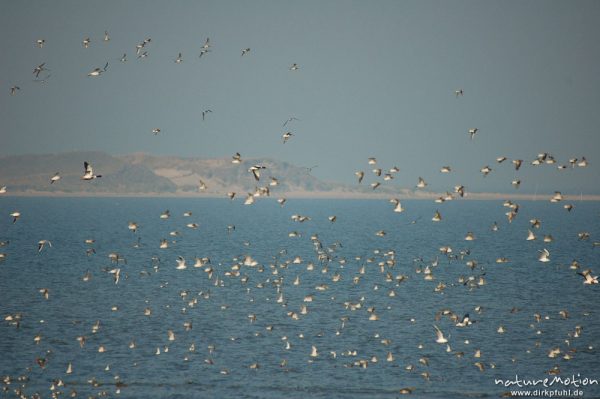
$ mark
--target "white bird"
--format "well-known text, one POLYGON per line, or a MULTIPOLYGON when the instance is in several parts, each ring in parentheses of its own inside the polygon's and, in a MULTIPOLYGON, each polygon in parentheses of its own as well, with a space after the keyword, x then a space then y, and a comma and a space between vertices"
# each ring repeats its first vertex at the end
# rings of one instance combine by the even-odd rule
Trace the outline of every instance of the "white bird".
POLYGON ((110 41, 110 37, 108 31, 105 30, 104 35, 104 42, 106 42, 110 41))
POLYGON ((317 348, 313 345, 311 349, 311 353, 310 356, 313 357, 318 357, 318 353, 317 348))
POLYGON ((11 213, 10 216, 13 217, 13 224, 21 217, 21 213, 19 211, 15 211, 11 213))
POLYGON ((451 171, 451 170, 450 166, 443 166, 440 170, 441 173, 450 173, 451 171))
POLYGON ((254 202, 254 195, 252 193, 248 193, 248 195, 245 201, 244 200, 244 205, 252 205, 254 202))
POLYGON ((248 170, 249 173, 250 171, 253 175, 256 181, 259 181, 260 179, 260 170, 262 169, 266 169, 266 167, 265 166, 257 165, 252 165, 248 170))
POLYGON ((531 241, 536 239, 536 237, 532 231, 530 230, 528 230, 528 235, 526 239, 527 241, 531 241))
POLYGON ((462 320, 461 321, 456 323, 456 326, 459 327, 464 327, 469 326, 473 324, 473 321, 470 320, 469 314, 465 314, 467 315, 464 315, 462 320))
POLYGON ((14 96, 15 94, 16 96, 17 90, 20 90, 20 87, 15 85, 10 88, 10 94, 14 96))
POLYGON ((52 243, 48 240, 43 239, 45 240, 40 240, 38 243, 38 252, 41 252, 47 243, 51 248, 52 247, 52 243))
POLYGON ((402 206, 401 202, 399 200, 395 200, 397 201, 394 209, 392 210, 395 212, 400 213, 404 211, 405 210, 402 206))
POLYGON ((39 48, 43 48, 43 47, 45 43, 45 39, 38 39, 37 41, 36 39, 36 44, 39 48))
POLYGON ((236 152, 236 154, 232 156, 232 163, 236 164, 240 164, 242 162, 241 155, 239 152, 236 152))
POLYGON ((282 135, 283 140, 283 144, 285 144, 293 135, 293 133, 288 131, 282 135))
POLYGON ((512 162, 515 168, 515 170, 519 170, 520 166, 521 167, 523 160, 517 159, 513 160, 512 162))
POLYGON ((358 180, 359 185, 362 181, 364 177, 364 172, 362 171, 359 171, 355 172, 355 174, 358 179, 358 180))
POLYGON ((116 268, 109 271, 110 274, 113 274, 113 278, 115 282, 115 284, 119 284, 118 283, 120 279, 120 273, 121 269, 120 268, 116 268))
POLYGON ((294 63, 289 67, 290 70, 295 71, 299 69, 299 68, 298 64, 294 63))
POLYGON ((60 172, 56 172, 51 178, 50 184, 52 184, 56 182, 61 179, 61 177, 59 173, 60 172))
POLYGON ((559 202, 563 200, 563 197, 561 192, 557 191, 556 190, 553 196, 550 201, 551 202, 559 202))
POLYGON ((592 271, 589 269, 584 271, 581 273, 577 273, 580 275, 584 277, 585 279, 583 283, 583 284, 590 285, 598 284, 598 276, 592 276, 592 271))
POLYGON ((89 77, 97 77, 99 76, 107 70, 109 63, 107 62, 104 67, 105 68, 100 68, 98 67, 94 69, 89 73, 88 74, 89 77))
POLYGON ((136 232, 138 228, 138 224, 135 222, 130 222, 132 221, 128 222, 128 229, 130 230, 134 233, 136 232))
POLYGON ((442 217, 440 213, 436 209, 436 211, 433 217, 432 216, 432 221, 437 222, 441 221, 442 219, 442 217))
POLYGON ((7 192, 7 186, 1 186, 0 189, 0 194, 3 194, 7 192))
POLYGON ((177 265, 176 269, 178 270, 182 270, 187 268, 185 259, 181 256, 178 256, 177 260, 176 258, 177 265))
POLYGON ((418 180, 418 182, 416 186, 418 188, 424 188, 428 185, 422 177, 419 177, 418 180))
POLYGON ((83 44, 84 48, 88 48, 90 44, 90 42, 91 42, 89 37, 87 38, 82 41, 82 46, 83 44))
POLYGON ((102 175, 94 175, 93 169, 91 165, 86 160, 84 163, 84 168, 85 172, 83 176, 80 178, 83 180, 91 180, 102 177, 102 175))
POLYGON ((488 175, 492 170, 489 166, 484 166, 486 167, 481 168, 480 172, 484 175, 484 177, 488 175))
POLYGON ((250 48, 246 48, 242 50, 241 55, 242 56, 243 56, 251 51, 251 49, 250 48))
POLYGON ((179 55, 178 56, 174 61, 176 64, 181 64, 179 63, 183 62, 182 54, 181 52, 177 54, 179 55))
POLYGON ((457 89, 459 90, 455 90, 455 98, 458 98, 458 96, 463 96, 464 94, 464 90, 462 89, 457 89))
POLYGON ((546 249, 542 249, 544 250, 538 251, 540 254, 538 258, 539 261, 542 262, 549 262, 550 260, 550 254, 548 250, 546 249))
POLYGON ((443 344, 444 344, 448 342, 448 339, 444 337, 443 332, 435 325, 433 325, 433 326, 436 331, 436 343, 443 344))
POLYGON ((478 128, 470 128, 468 131, 468 132, 470 135, 471 140, 472 140, 479 130, 478 128))
POLYGON ((161 129, 159 128, 154 128, 153 127, 152 132, 155 136, 159 134, 161 131, 161 129))

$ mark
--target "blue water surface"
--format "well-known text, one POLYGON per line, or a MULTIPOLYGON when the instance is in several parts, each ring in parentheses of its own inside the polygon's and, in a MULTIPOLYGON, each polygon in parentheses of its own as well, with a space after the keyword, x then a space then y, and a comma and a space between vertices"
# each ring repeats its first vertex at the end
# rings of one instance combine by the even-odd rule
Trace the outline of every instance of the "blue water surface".
MULTIPOLYGON (((6 257, 0 264, 0 374, 12 378, 1 397, 14 397, 17 387, 27 396, 76 391, 79 397, 164 398, 216 397, 221 398, 396 398, 402 388, 410 388, 413 397, 434 398, 463 397, 498 397, 511 389, 495 384, 495 379, 544 379, 554 367, 563 376, 600 379, 600 321, 597 310, 600 299, 600 285, 584 285, 580 272, 588 268, 600 273, 600 248, 592 245, 600 239, 600 202, 577 201, 572 213, 549 201, 521 201, 518 216, 509 224, 502 201, 403 201, 404 213, 393 213, 393 205, 384 200, 328 200, 291 199, 282 207, 273 199, 259 199, 253 206, 223 199, 127 198, 52 198, 0 197, 0 241, 8 241, 0 250, 6 257), (461 317, 468 313, 475 323, 461 329, 447 316, 435 317, 446 308, 461 317), (435 342, 434 323, 446 334, 450 347, 435 342), (538 262, 538 251, 547 248, 551 255, 549 263, 538 262), (195 257, 210 257, 210 264, 193 268, 195 257), (53 245, 38 252, 38 240, 49 239, 53 245), (188 268, 177 270, 176 257, 185 257, 188 268), (127 262, 111 263, 109 253, 118 253, 127 262), (257 261, 257 266, 242 265, 247 254, 257 261), (19 327, 4 318, 21 314, 19 327), (23 215, 15 224, 9 214, 17 209, 23 215), (440 223, 430 221, 436 209, 443 215, 440 223), (118 285, 108 270, 121 269, 118 285), (539 230, 529 226, 533 217, 542 221, 539 230), (293 214, 310 217, 302 223, 291 220, 293 214), (169 239, 169 249, 159 249, 160 239, 169 239), (135 233, 127 228, 130 220, 140 226, 135 233), (439 251, 447 245, 453 249, 450 257, 439 251), (552 348, 561 348, 558 357, 548 357, 552 348), (526 242, 528 228, 538 239, 526 242), (463 240, 468 231, 475 235, 475 241, 463 240), (581 241, 577 234, 587 232, 591 238, 581 241), (78 336, 86 336, 85 346, 79 347, 78 336), (44 368, 35 363, 39 357, 47 360, 44 368), (473 270, 465 264, 472 259, 478 263, 473 270), (569 268, 574 259, 579 263, 579 270, 569 268), (543 242, 543 236, 552 234, 553 242, 543 242), (312 345, 317 348, 318 356, 310 357, 312 345), (38 290, 49 289, 47 301, 38 290), (158 217, 169 209, 170 219, 158 217), (432 280, 425 280, 426 269, 431 272, 432 280), (191 322, 191 330, 184 329, 184 322, 191 322), (81 280, 88 270, 91 280, 81 280), (353 311, 347 304, 362 305, 353 311), (176 336, 169 342, 168 329, 176 336), (197 222, 197 230, 185 226, 197 222), (73 373, 65 374, 70 362, 73 373), (495 262, 505 256, 507 263, 495 262)), ((599 386, 583 386, 584 397, 600 397, 599 386)))

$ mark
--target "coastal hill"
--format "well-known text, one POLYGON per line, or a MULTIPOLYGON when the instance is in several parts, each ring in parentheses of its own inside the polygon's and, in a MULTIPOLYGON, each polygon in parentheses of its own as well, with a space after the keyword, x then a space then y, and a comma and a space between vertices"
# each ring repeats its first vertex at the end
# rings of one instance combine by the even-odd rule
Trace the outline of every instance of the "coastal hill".
POLYGON ((7 186, 9 192, 20 194, 93 195, 173 195, 224 196, 228 192, 234 191, 241 196, 268 185, 274 176, 278 182, 277 186, 270 186, 272 195, 373 197, 394 195, 404 197, 415 195, 413 191, 385 183, 374 191, 367 183, 351 185, 322 181, 311 175, 307 169, 286 162, 273 159, 248 159, 234 165, 229 158, 213 159, 187 158, 168 156, 157 156, 139 153, 117 156, 112 156, 102 152, 76 151, 57 154, 7 156, 0 158, 0 186, 7 186), (84 160, 90 162, 96 174, 102 175, 101 179, 90 181, 81 180, 84 160), (261 171, 261 179, 257 182, 247 169, 254 165, 266 166, 261 171), (50 185, 50 178, 58 171, 62 179, 50 185), (206 189, 200 190, 200 180, 206 185, 206 189))

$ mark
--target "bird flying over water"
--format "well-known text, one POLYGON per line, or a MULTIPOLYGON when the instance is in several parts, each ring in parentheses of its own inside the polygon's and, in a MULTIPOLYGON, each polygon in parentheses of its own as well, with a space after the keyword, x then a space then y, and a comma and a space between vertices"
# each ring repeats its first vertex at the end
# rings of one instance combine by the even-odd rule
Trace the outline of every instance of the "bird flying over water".
POLYGON ((443 344, 447 343, 448 341, 449 340, 445 337, 444 336, 442 331, 435 325, 433 325, 434 328, 436 332, 436 343, 443 344))
POLYGON ((80 178, 83 180, 91 180, 102 177, 102 175, 96 175, 94 174, 92 166, 86 160, 84 163, 84 175, 80 178))

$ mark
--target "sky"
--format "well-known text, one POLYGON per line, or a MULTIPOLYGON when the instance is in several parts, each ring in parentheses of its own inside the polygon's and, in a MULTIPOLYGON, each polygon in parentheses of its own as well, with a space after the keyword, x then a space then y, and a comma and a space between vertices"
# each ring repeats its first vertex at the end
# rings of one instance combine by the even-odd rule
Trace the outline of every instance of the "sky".
POLYGON ((600 194, 600 76, 598 69, 600 58, 600 1, 403 1, 360 1, 338 0, 296 1, 0 1, 0 156, 96 149, 117 155, 135 152, 205 158, 229 157, 239 151, 244 158, 276 158, 301 166, 319 165, 311 173, 320 179, 352 184, 356 170, 370 171, 367 157, 376 157, 381 168, 400 167, 396 183, 413 188, 420 175, 429 182, 429 189, 442 191, 461 183, 473 191, 510 192, 512 179, 521 178, 521 193, 561 190, 565 194, 600 194), (553 166, 534 167, 526 165, 517 173, 508 162, 499 165, 494 160, 500 156, 531 162, 540 152, 552 153, 559 163, 585 156, 590 166, 559 171, 553 166), (46 83, 34 82, 33 69, 44 61, 50 75, 46 83), (135 45, 150 37, 145 59, 136 59, 135 45), (98 78, 87 77, 88 72, 109 62, 107 70, 98 78), (210 53, 198 58, 206 37, 210 37, 210 53), (294 136, 283 145, 281 135, 290 129, 294 136), (479 170, 489 164, 493 173, 484 178, 479 170), (439 173, 440 167, 448 165, 453 169, 449 175, 439 173), (473 140, 469 139, 468 128, 480 129, 473 140), (14 84, 22 88, 14 96, 9 93, 14 84), (45 39, 44 48, 35 47, 36 39, 45 39), (81 44, 88 36, 92 40, 88 49, 81 44), (464 96, 455 97, 456 89, 464 89, 464 96), (162 129, 158 137, 152 134, 153 127, 162 129), (281 126, 292 116, 300 120, 281 126), (213 110, 202 121, 202 110, 213 110), (300 68, 294 72, 288 68, 295 62, 300 68), (173 62, 181 51, 183 63, 173 62), (102 41, 106 29, 111 41, 102 41), (126 52, 127 62, 118 61, 126 52), (252 50, 242 57, 245 47, 252 50))

